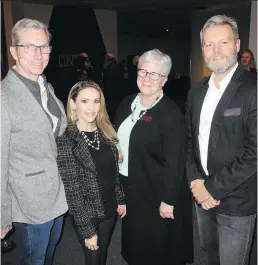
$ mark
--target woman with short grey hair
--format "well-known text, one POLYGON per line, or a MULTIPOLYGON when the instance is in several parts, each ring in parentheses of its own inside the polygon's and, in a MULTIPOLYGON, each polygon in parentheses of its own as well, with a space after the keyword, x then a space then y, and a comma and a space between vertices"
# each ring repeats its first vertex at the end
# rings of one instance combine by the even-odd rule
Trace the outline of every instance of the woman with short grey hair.
POLYGON ((182 265, 193 260, 192 224, 191 211, 191 197, 184 172, 186 135, 183 115, 175 103, 164 94, 162 89, 166 82, 172 65, 171 57, 157 49, 146 52, 140 57, 137 72, 137 85, 140 93, 126 97, 117 111, 116 121, 119 143, 124 159, 120 165, 120 179, 124 187, 128 214, 122 219, 122 255, 129 265, 182 265))

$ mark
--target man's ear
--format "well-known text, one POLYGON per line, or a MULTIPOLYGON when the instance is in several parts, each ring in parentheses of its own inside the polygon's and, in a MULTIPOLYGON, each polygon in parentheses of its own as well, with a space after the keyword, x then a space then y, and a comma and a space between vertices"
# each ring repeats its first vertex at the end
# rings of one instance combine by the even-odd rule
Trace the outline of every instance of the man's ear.
POLYGON ((18 57, 17 55, 17 51, 16 47, 10 46, 10 52, 15 61, 17 61, 18 57))
POLYGON ((238 51, 239 53, 240 47, 241 42, 239 38, 236 42, 237 53, 238 51))

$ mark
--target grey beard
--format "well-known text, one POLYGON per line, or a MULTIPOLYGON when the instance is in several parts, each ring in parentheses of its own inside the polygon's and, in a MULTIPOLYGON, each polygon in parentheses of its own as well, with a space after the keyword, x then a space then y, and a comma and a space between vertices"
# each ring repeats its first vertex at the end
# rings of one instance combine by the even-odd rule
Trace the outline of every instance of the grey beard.
POLYGON ((216 67, 212 66, 211 62, 210 64, 211 59, 206 59, 204 58, 206 65, 210 70, 216 73, 222 73, 228 70, 236 64, 237 60, 237 54, 235 54, 229 59, 230 60, 223 65, 224 66, 216 67))

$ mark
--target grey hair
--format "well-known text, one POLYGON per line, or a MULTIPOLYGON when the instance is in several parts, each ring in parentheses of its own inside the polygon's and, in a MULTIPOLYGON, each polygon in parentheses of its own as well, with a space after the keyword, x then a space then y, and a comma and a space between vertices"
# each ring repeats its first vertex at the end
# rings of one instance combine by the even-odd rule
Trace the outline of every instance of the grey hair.
POLYGON ((157 49, 152 49, 154 50, 150 50, 142 54, 139 59, 138 67, 145 61, 153 62, 153 61, 157 63, 162 65, 162 74, 166 76, 168 76, 170 72, 172 65, 172 61, 170 57, 166 54, 157 49))
POLYGON ((216 15, 207 20, 207 21, 204 25, 201 31, 200 30, 200 34, 201 46, 203 43, 203 32, 208 28, 217 26, 222 25, 229 25, 232 29, 235 41, 239 39, 239 35, 238 28, 236 21, 231 17, 224 15, 216 15))
POLYGON ((36 29, 45 31, 47 35, 48 39, 49 43, 50 42, 51 36, 47 26, 43 23, 37 20, 30 19, 26 18, 22 18, 24 19, 19 20, 14 26, 12 30, 12 45, 14 46, 18 44, 20 39, 20 34, 22 31, 26 31, 28 29, 36 29))

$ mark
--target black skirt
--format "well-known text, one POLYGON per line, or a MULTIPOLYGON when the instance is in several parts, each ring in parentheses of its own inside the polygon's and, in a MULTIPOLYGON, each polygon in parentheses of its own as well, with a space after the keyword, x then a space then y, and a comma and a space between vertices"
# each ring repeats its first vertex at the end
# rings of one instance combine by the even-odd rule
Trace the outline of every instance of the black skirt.
MULTIPOLYGON (((174 220, 160 217, 158 207, 140 207, 127 203, 127 214, 122 220, 122 255, 129 265, 182 265, 193 262, 193 245, 192 222, 192 213, 190 208, 190 212, 181 211, 182 207, 178 204, 175 208, 174 214, 175 218, 174 220)), ((125 195, 128 191, 127 186, 127 177, 119 176, 124 187, 125 195)), ((191 196, 187 190, 186 193, 182 192, 180 196, 188 196, 191 201, 191 196)))

